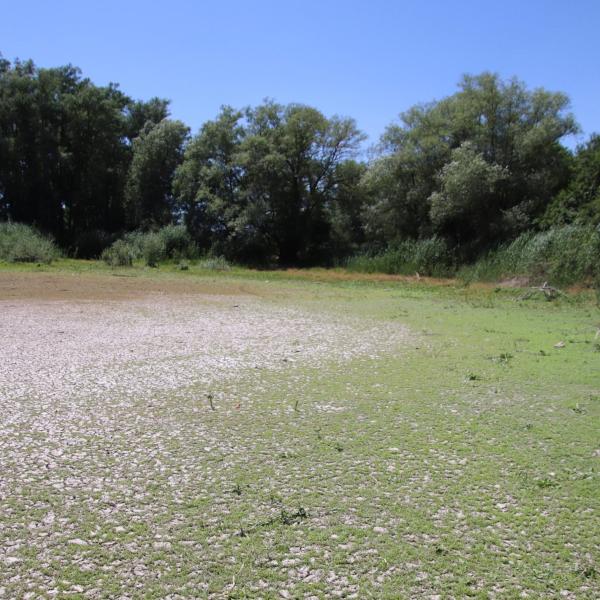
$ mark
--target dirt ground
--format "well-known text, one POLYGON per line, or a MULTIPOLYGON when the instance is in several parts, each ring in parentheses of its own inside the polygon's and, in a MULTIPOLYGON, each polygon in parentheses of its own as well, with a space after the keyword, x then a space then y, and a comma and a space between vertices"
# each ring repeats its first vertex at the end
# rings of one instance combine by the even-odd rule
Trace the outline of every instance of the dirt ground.
POLYGON ((406 334, 401 327, 391 330, 373 326, 368 321, 304 313, 294 308, 262 300, 243 283, 221 283, 176 279, 134 277, 28 274, 0 274, 0 333, 4 341, 0 351, 0 359, 6 367, 0 375, 0 390, 5 398, 40 397, 50 394, 59 401, 76 396, 94 396, 117 393, 125 396, 156 391, 173 390, 234 376, 250 368, 279 368, 282 363, 294 361, 315 365, 325 357, 330 360, 345 359, 373 353, 396 343, 406 334))
POLYGON ((0 301, 21 300, 105 301, 134 299, 150 295, 208 294, 212 295, 225 294, 232 295, 248 293, 249 286, 242 284, 210 282, 179 278, 155 278, 131 275, 55 273, 0 272, 0 301))

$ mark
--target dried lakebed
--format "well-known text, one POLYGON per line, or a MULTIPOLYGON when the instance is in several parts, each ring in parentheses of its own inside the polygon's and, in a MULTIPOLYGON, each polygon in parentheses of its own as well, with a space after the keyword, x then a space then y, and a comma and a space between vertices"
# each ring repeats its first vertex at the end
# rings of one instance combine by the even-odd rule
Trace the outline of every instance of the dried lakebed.
MULTIPOLYGON (((292 524, 303 516, 269 494, 257 493, 251 503, 238 509, 235 505, 246 468, 254 473, 248 484, 277 480, 283 493, 294 488, 293 476, 272 461, 272 447, 280 448, 283 431, 274 444, 268 424, 278 410, 283 416, 295 410, 287 401, 290 389, 306 384, 307 373, 321 369, 343 370, 353 360, 371 360, 400 351, 411 335, 403 325, 300 310, 246 295, 151 295, 119 301, 0 300, 0 459, 3 469, 0 478, 0 596, 30 598, 67 595, 71 597, 224 597, 236 587, 235 575, 245 569, 225 546, 249 528, 288 519, 292 524), (278 398, 273 381, 281 371, 287 373, 280 401, 261 407, 261 392, 278 398)), ((356 594, 358 587, 345 577, 336 578, 317 568, 291 569, 310 548, 298 546, 286 553, 278 583, 255 578, 248 589, 259 595, 265 590, 285 594, 299 582, 318 584, 341 594, 356 594)), ((337 412, 345 408, 325 401, 314 406, 314 411, 337 412)), ((273 544, 272 531, 265 531, 261 544, 273 544)), ((263 563, 245 568, 269 568, 267 558, 257 555, 263 563)))
POLYGON ((226 378, 235 378, 249 369, 279 369, 293 362, 315 367, 326 361, 343 361, 362 356, 373 356, 398 348, 407 338, 407 330, 398 324, 384 325, 364 319, 355 319, 310 313, 274 305, 241 296, 196 296, 161 296, 128 301, 75 303, 62 301, 6 302, 1 303, 0 332, 3 342, 0 348, 0 395, 10 411, 13 402, 20 399, 39 402, 76 400, 89 397, 98 404, 97 409, 102 411, 102 403, 118 398, 137 398, 158 392, 176 391, 201 384, 208 392, 212 385, 226 378))

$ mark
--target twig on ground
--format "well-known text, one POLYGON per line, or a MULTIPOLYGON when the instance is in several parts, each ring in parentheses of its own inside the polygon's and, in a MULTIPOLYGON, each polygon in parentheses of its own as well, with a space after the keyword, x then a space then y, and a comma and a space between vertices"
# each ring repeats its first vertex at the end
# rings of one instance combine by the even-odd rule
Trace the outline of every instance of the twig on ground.
POLYGON ((536 292, 542 292, 547 300, 553 300, 560 296, 566 295, 559 289, 549 285, 547 281, 541 286, 536 286, 531 288, 531 291, 527 292, 518 299, 521 300, 525 300, 529 298, 536 292))

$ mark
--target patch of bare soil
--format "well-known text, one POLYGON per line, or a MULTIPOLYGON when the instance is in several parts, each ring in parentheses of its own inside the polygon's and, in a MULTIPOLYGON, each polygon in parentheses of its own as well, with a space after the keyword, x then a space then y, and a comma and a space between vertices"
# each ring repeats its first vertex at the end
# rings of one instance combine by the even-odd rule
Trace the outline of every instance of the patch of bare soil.
MULTIPOLYGON (((321 360, 339 361, 387 350, 401 342, 407 332, 400 326, 392 327, 339 317, 323 316, 262 302, 248 295, 154 293, 124 300, 90 300, 86 301, 25 299, 0 301, 0 333, 3 343, 0 347, 0 398, 13 401, 20 398, 54 399, 59 403, 74 397, 93 397, 97 399, 116 394, 125 397, 198 385, 210 386, 211 382, 254 368, 279 368, 285 363, 298 362, 317 366, 321 360)), ((56 289, 55 295, 73 293, 56 289)))
POLYGON ((125 274, 104 275, 104 274, 0 272, 0 301, 21 300, 107 301, 140 298, 150 294, 178 295, 183 294, 205 294, 212 295, 225 294, 232 295, 249 293, 249 286, 243 284, 210 282, 174 277, 148 277, 125 274))

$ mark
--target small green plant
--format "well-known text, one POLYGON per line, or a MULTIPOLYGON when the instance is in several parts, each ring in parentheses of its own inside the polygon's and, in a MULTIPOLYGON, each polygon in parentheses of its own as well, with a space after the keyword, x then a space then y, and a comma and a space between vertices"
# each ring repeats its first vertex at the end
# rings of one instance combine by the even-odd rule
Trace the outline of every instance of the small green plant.
POLYGON ((279 520, 283 525, 291 525, 296 523, 308 517, 306 510, 300 506, 297 511, 290 513, 283 508, 280 515, 279 520))
POLYGON ((466 377, 467 381, 481 381, 482 379, 483 378, 479 375, 475 373, 471 372, 469 372, 466 377))
POLYGON ((503 365, 508 365, 513 358, 514 358, 512 354, 508 353, 502 353, 497 357, 496 356, 495 361, 503 365))
POLYGON ((213 394, 212 393, 208 393, 207 392, 206 397, 209 403, 211 410, 215 411, 216 409, 213 402, 214 398, 213 394))
POLYGON ((537 480, 536 483, 537 487, 541 489, 547 489, 554 488, 558 486, 557 482, 549 478, 542 478, 544 479, 537 480))
POLYGON ((598 572, 594 565, 589 563, 580 568, 578 571, 582 576, 588 579, 594 579, 598 576, 598 572))

